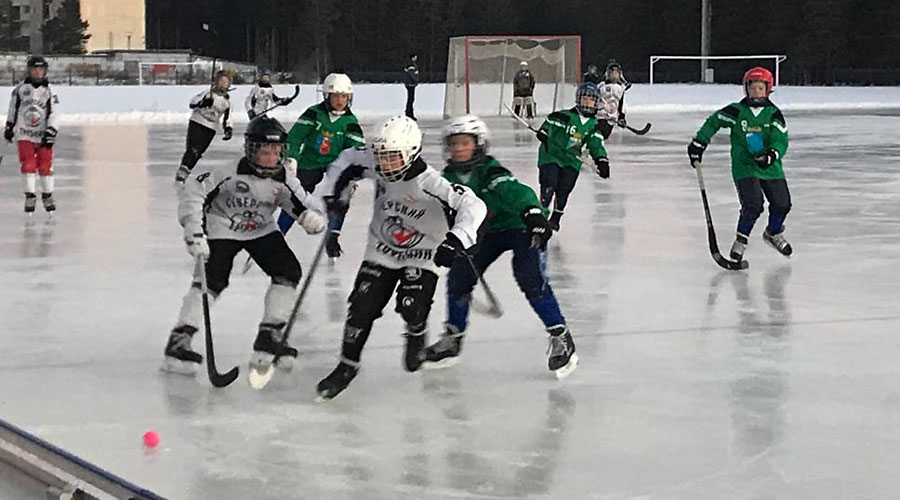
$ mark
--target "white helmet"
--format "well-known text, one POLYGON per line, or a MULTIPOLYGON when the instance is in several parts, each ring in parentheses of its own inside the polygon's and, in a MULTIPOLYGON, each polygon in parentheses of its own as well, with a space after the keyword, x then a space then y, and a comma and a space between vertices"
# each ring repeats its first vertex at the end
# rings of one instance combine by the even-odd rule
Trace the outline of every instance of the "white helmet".
POLYGON ((397 116, 389 119, 378 127, 376 135, 371 139, 370 146, 376 158, 376 171, 381 178, 389 182, 395 182, 403 179, 406 172, 420 155, 422 148, 422 134, 415 120, 405 116, 397 116), (382 164, 388 164, 398 157, 402 160, 402 166, 386 171, 382 170, 382 164))
POLYGON ((328 101, 329 95, 333 93, 338 93, 347 94, 349 97, 347 107, 348 109, 352 103, 353 93, 353 85, 351 80, 346 74, 338 73, 332 73, 327 75, 322 85, 322 93, 327 106, 329 106, 328 101))
POLYGON ((445 152, 450 167, 462 168, 467 171, 482 161, 487 154, 489 145, 489 131, 485 123, 476 115, 469 114, 452 118, 445 127, 443 133, 445 148, 445 152), (465 134, 473 136, 476 142, 476 146, 475 151, 471 159, 464 162, 455 162, 450 159, 449 146, 449 140, 453 135, 465 134))
POLYGON ((521 61, 520 63, 520 67, 523 69, 527 68, 528 67, 528 63, 525 61, 521 61))

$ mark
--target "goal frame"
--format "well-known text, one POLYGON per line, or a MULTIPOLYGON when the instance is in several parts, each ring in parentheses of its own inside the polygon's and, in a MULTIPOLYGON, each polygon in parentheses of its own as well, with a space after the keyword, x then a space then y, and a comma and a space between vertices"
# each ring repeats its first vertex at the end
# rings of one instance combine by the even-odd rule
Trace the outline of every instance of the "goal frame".
MULTIPOLYGON (((471 74, 469 49, 471 41, 504 41, 517 39, 541 41, 554 40, 570 40, 576 42, 576 86, 581 84, 582 70, 582 44, 581 35, 570 34, 566 35, 556 35, 505 34, 501 35, 463 35, 451 37, 451 39, 464 39, 465 67, 464 71, 465 99, 465 114, 471 113, 471 74)), ((502 115, 506 82, 500 82, 500 101, 498 105, 498 115, 502 115)), ((505 68, 500 73, 505 76, 506 72, 505 68)), ((504 58, 504 67, 507 62, 504 58)))
POLYGON ((775 61, 774 83, 777 87, 780 83, 780 64, 787 59, 787 55, 741 55, 719 56, 696 56, 674 55, 651 55, 649 59, 649 84, 654 85, 654 65, 661 60, 695 60, 699 61, 720 60, 741 60, 752 59, 757 60, 762 59, 775 61))

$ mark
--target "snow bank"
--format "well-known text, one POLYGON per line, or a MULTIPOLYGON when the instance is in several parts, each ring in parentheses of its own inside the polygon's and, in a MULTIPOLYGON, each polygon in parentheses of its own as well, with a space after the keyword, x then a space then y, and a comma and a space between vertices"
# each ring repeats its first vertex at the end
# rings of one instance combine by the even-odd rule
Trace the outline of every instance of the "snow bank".
MULTIPOLYGON (((130 122, 159 123, 184 123, 189 117, 187 106, 191 97, 206 86, 54 86, 61 102, 61 124, 130 122)), ((629 111, 654 113, 714 110, 741 97, 741 88, 736 85, 698 85, 660 84, 652 86, 637 84, 627 93, 626 106, 629 111)), ((900 108, 900 87, 800 87, 782 86, 776 89, 773 99, 784 110, 838 110, 900 108)), ((401 84, 358 84, 355 90, 353 108, 355 113, 364 118, 389 116, 403 113, 407 93, 401 84)), ((427 118, 440 118, 443 113, 445 84, 426 84, 418 87, 416 95, 416 115, 427 118)), ((500 87, 487 85, 471 89, 473 112, 489 115, 500 113, 500 87)), ((306 107, 322 100, 314 85, 302 85, 300 95, 290 107, 278 109, 273 115, 291 123, 306 107)), ((232 92, 235 122, 247 122, 243 104, 251 86, 242 84, 232 92)), ((546 113, 553 102, 554 86, 538 85, 535 95, 540 113, 546 113)), ((572 91, 567 89, 558 103, 559 107, 570 107, 572 91)), ((294 89, 288 85, 280 85, 275 87, 278 95, 290 95, 294 89)), ((504 91, 505 100, 511 100, 511 88, 504 91)), ((0 87, 4 95, 9 95, 11 87, 0 87)))

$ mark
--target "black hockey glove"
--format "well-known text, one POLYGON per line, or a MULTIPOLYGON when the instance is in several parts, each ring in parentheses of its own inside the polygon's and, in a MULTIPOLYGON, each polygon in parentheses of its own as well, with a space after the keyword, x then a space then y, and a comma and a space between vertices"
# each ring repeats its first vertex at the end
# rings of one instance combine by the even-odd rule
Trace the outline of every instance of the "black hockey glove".
POLYGON ((618 127, 625 128, 627 125, 627 121, 624 114, 619 114, 618 118, 616 123, 618 127))
POLYGON ((542 250, 546 248, 547 243, 551 237, 553 232, 549 224, 542 211, 539 207, 533 206, 524 210, 521 215, 526 227, 526 231, 530 236, 530 247, 542 250))
POLYGON ((537 139, 542 143, 546 143, 548 139, 548 134, 543 130, 537 130, 536 135, 537 139))
POLYGON ((343 252, 341 246, 339 242, 340 231, 329 230, 326 236, 325 247, 326 252, 329 258, 336 258, 341 256, 343 252))
POLYGON ((232 127, 228 126, 225 126, 223 130, 224 130, 223 137, 223 141, 227 141, 231 140, 233 135, 233 131, 232 127))
POLYGON ((252 110, 250 110, 247 112, 249 120, 251 120, 251 121, 258 115, 252 110))
POLYGON ((11 122, 7 122, 5 127, 4 134, 4 138, 6 141, 11 143, 13 139, 15 134, 14 131, 14 126, 11 122))
POLYGON ((207 96, 207 97, 203 99, 199 102, 198 107, 202 108, 209 107, 213 106, 214 102, 214 98, 211 96, 207 96))
POLYGON ((707 145, 694 138, 688 146, 687 150, 691 165, 694 169, 696 164, 702 163, 702 157, 707 145))
POLYGON ((766 169, 772 166, 778 158, 778 152, 773 149, 768 149, 762 153, 754 158, 754 159, 758 166, 762 169, 766 169))
POLYGON ((594 162, 597 169, 598 176, 604 179, 608 179, 610 176, 610 169, 609 162, 608 158, 604 157, 598 157, 594 158, 594 162))
POLYGON ((444 241, 438 246, 433 259, 436 265, 440 267, 450 267, 457 256, 461 254, 464 250, 463 244, 453 233, 448 232, 444 241))
POLYGON ((45 147, 52 147, 55 143, 56 138, 57 134, 57 130, 52 127, 48 127, 43 133, 41 141, 41 145, 45 147))

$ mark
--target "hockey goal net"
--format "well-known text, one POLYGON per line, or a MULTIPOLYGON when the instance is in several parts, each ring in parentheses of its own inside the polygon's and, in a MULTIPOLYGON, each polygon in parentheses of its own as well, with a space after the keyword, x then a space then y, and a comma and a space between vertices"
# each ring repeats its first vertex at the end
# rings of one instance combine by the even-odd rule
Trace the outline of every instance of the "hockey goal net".
POLYGON ((444 106, 444 118, 470 113, 487 116, 503 114, 505 104, 511 104, 513 97, 512 81, 522 62, 526 62, 535 79, 534 99, 540 112, 546 113, 574 102, 574 96, 581 77, 581 40, 579 35, 551 36, 489 35, 485 36, 462 36, 450 38, 444 106))

